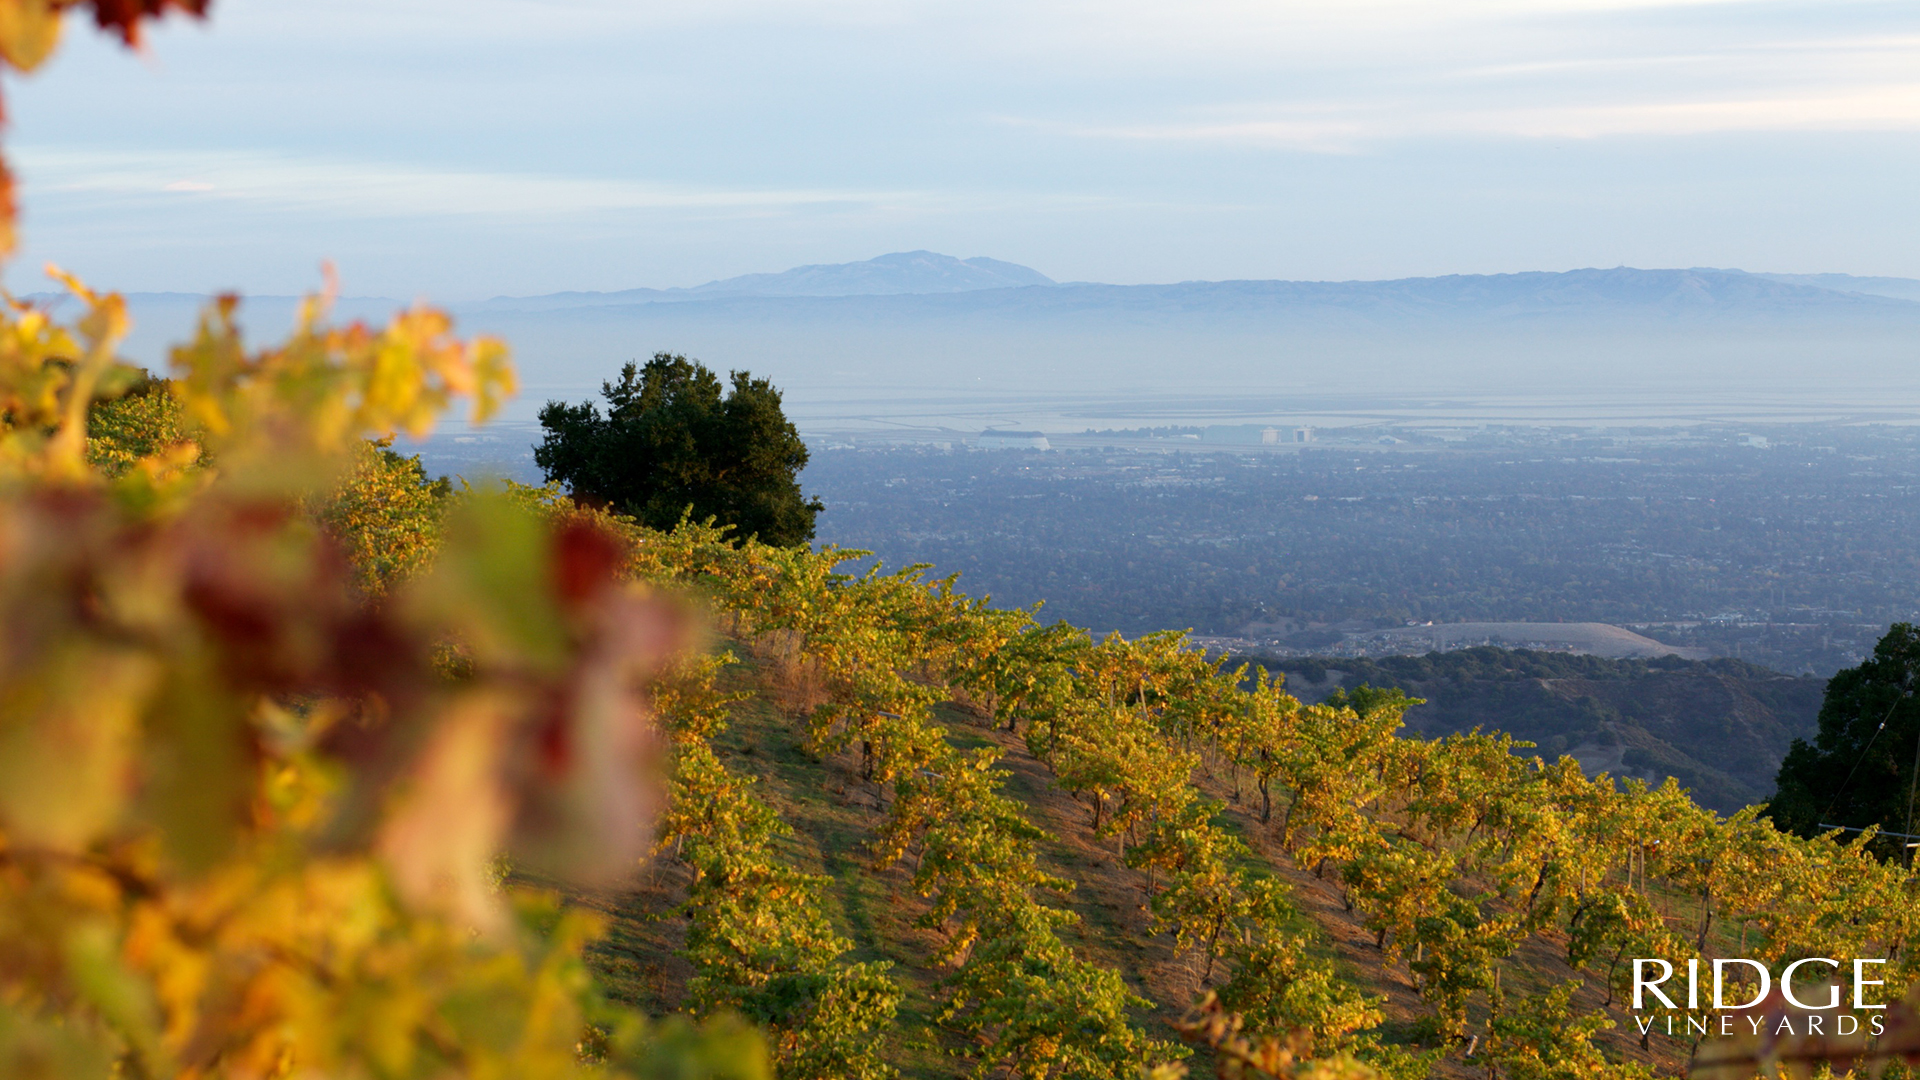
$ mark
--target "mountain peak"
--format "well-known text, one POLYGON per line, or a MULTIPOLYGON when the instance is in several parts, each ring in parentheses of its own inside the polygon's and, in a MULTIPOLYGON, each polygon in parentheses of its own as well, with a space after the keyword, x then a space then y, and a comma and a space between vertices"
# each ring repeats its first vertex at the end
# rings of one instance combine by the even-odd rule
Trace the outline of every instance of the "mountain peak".
POLYGON ((756 298, 879 296, 918 294, 946 294, 1058 284, 1036 270, 1017 264, 985 257, 963 259, 925 250, 887 253, 861 262, 804 265, 779 273, 752 274, 713 281, 691 288, 635 289, 612 292, 565 292, 533 297, 497 297, 487 303, 493 307, 528 310, 553 309, 603 305, 756 298))
POLYGON ((861 262, 804 265, 778 274, 754 274, 711 282, 685 291, 691 296, 828 296, 951 293, 987 289, 1056 284, 1052 279, 1025 266, 984 257, 961 259, 928 250, 889 253, 861 262))

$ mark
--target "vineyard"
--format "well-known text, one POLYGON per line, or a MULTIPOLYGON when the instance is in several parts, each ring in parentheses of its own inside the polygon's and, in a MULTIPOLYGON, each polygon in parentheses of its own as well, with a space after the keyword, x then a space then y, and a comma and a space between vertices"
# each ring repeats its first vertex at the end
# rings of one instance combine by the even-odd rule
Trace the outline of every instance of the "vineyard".
MULTIPOLYGON (((1918 917, 1907 876, 1853 844, 1787 837, 1750 810, 1725 818, 1697 807, 1682 790, 1584 777, 1570 758, 1548 764, 1497 733, 1422 740, 1398 735, 1405 698, 1367 689, 1304 708, 1262 671, 1226 670, 1172 634, 1103 639, 983 605, 917 569, 847 578, 832 571, 849 553, 737 547, 686 524, 672 535, 629 531, 635 577, 696 586, 724 631, 709 658, 675 672, 662 714, 675 735, 674 805, 661 836, 666 858, 632 914, 636 928, 684 918, 684 991, 667 980, 631 990, 649 1001, 732 1006, 771 1028, 787 1075, 885 1075, 888 1061, 920 1074, 1120 1076, 1177 1054, 1171 1023, 1208 992, 1256 1034, 1291 1039, 1302 1053, 1400 1078, 1468 1068, 1514 1077, 1674 1071, 1693 1049, 1692 1039, 1620 1034, 1632 956, 1757 956, 1776 963, 1813 955, 1893 957, 1889 986, 1911 982, 1906 943, 1918 917), (771 880, 809 900, 797 909, 757 901, 771 880), (821 924, 828 910, 859 945, 821 924)), ((642 985, 666 950, 641 936, 604 961, 642 985)))
MULTIPOLYGON (((327 327, 320 301, 285 346, 246 350, 223 302, 159 381, 113 360, 120 302, 73 285, 92 313, 71 332, 24 306, 10 324, 5 668, 8 734, 0 754, 0 968, 12 1014, 0 1036, 10 1073, 69 1075, 106 1066, 137 1075, 546 1075, 577 1070, 643 1076, 1169 1078, 1212 1067, 1227 1075, 1572 1077, 1676 1072, 1697 1047, 1686 1035, 1626 1030, 1633 957, 1887 957, 1881 1003, 1914 984, 1912 880, 1855 840, 1787 836, 1750 809, 1724 818, 1678 789, 1592 777, 1497 733, 1407 738, 1400 692, 1360 686, 1304 706, 1262 669, 1226 668, 1173 633, 1101 638, 969 597, 924 567, 842 574, 857 552, 763 545, 692 520, 661 532, 540 488, 457 488, 360 432, 423 428, 456 393, 487 403, 512 385, 498 344, 453 340, 444 317, 416 310, 383 329, 327 327)), ((1734 1043, 1733 1074, 1762 1056, 1848 1058, 1863 1046, 1734 1043)), ((1897 1003, 1880 1053, 1913 1047, 1911 1006, 1897 1003)))

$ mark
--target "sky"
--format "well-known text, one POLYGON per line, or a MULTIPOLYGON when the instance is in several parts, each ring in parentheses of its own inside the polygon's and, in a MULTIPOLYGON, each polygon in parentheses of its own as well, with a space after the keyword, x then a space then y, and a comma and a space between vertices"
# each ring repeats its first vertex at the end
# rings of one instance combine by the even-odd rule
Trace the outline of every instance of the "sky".
POLYGON ((460 300, 576 289, 666 287, 918 248, 1021 262, 1057 279, 1125 283, 1238 278, 1357 279, 1615 265, 1920 276, 1920 4, 1853 0, 1157 0, 215 0, 211 21, 172 20, 136 55, 75 22, 60 55, 38 74, 7 82, 5 150, 22 178, 25 248, 5 272, 12 289, 43 288, 37 267, 52 259, 102 286, 138 291, 293 293, 314 287, 331 259, 347 294, 460 300))

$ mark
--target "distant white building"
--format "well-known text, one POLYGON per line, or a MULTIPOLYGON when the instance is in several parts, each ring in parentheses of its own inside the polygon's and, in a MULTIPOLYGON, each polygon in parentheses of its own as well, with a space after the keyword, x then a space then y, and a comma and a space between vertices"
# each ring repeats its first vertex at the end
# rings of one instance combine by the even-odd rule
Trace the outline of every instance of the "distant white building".
POLYGON ((1295 429, 1283 429, 1272 425, 1243 424, 1239 425, 1211 425, 1205 428, 1199 438, 1205 443, 1232 445, 1260 445, 1273 446, 1299 441, 1295 429))
POLYGON ((1293 441, 1296 443, 1306 443, 1314 441, 1314 429, 1310 427, 1295 428, 1293 434, 1293 441))
POLYGON ((1050 443, 1044 433, 1036 431, 989 430, 981 433, 976 439, 974 445, 980 449, 1028 449, 1046 451, 1051 449, 1050 443))

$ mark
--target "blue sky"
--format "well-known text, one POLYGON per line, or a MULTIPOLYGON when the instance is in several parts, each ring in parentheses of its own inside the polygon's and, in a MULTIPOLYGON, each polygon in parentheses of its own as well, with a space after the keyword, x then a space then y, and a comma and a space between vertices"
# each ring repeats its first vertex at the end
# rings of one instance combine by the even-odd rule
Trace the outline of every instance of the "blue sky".
POLYGON ((8 149, 23 179, 27 249, 7 274, 12 287, 38 288, 36 266, 53 258, 102 285, 133 290, 296 292, 316 284, 320 259, 336 261, 347 293, 456 300, 498 294, 673 285, 917 248, 1021 261, 1059 279, 1139 282, 1246 277, 1361 278, 1627 264, 1920 275, 1920 6, 1909 2, 1654 2, 1650 0, 928 0, 663 0, 649 4, 603 0, 216 0, 211 23, 170 25, 137 57, 79 27, 45 72, 8 85, 8 149))

